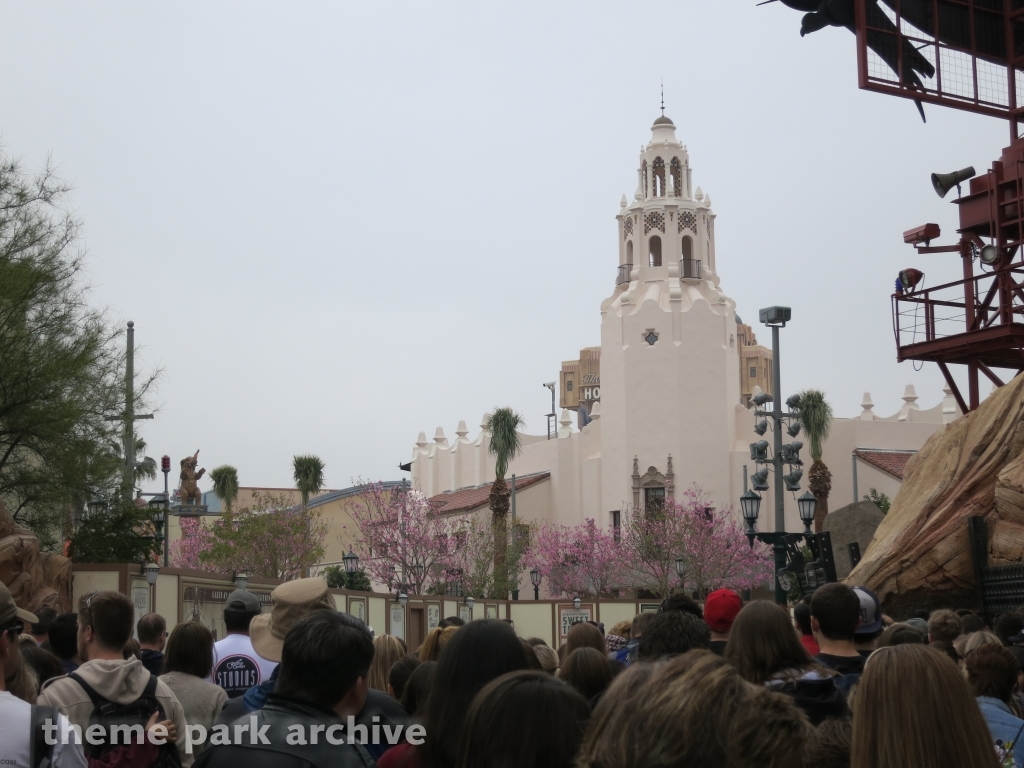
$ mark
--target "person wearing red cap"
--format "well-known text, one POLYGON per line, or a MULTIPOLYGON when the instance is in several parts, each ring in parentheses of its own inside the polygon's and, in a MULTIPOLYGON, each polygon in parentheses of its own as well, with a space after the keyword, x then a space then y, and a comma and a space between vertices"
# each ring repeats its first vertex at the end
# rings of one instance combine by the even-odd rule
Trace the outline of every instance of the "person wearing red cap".
POLYGON ((723 656, 732 625, 737 615, 743 607, 743 602, 739 595, 730 589, 722 588, 712 592, 707 596, 704 606, 704 619, 711 629, 711 637, 710 650, 717 655, 723 656))

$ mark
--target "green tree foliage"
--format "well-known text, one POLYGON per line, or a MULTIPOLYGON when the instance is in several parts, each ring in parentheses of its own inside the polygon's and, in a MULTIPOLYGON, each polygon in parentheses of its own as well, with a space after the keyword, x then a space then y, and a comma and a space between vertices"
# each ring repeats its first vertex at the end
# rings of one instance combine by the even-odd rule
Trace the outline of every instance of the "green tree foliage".
POLYGON ((145 563, 155 559, 161 554, 161 545, 155 537, 157 532, 152 512, 146 508, 138 508, 121 500, 121 495, 116 493, 111 497, 114 505, 101 512, 89 513, 70 538, 68 553, 71 561, 81 563, 145 563))
POLYGON ((321 574, 331 588, 338 589, 345 589, 355 591, 372 591, 371 581, 365 570, 359 568, 352 574, 347 573, 341 566, 333 565, 324 569, 321 574))
POLYGON ((237 469, 229 465, 223 465, 213 469, 210 473, 210 477, 213 483, 215 495, 224 503, 224 512, 231 512, 234 504, 238 497, 239 485, 237 469))
MULTIPOLYGON (((492 514, 493 540, 493 588, 497 589, 515 580, 510 574, 508 559, 508 517, 510 491, 504 478, 511 461, 522 451, 519 431, 525 424, 523 416, 509 407, 500 407, 495 410, 488 420, 486 428, 490 436, 488 446, 490 454, 495 457, 495 481, 489 496, 489 503, 492 514)), ((504 599, 508 593, 500 595, 504 599)))
POLYGON ((863 499, 866 501, 873 502, 885 515, 889 512, 891 505, 891 499, 885 494, 880 492, 875 488, 871 488, 868 494, 864 495, 863 499))
POLYGON ((800 397, 799 413, 801 426, 809 444, 809 453, 813 462, 808 474, 809 491, 817 500, 814 523, 816 533, 820 532, 825 518, 828 513, 828 500, 831 489, 831 472, 822 460, 823 446, 830 432, 833 418, 833 409, 826 399, 824 393, 818 390, 805 390, 800 397))
POLYGON ((328 525, 316 510, 311 512, 299 505, 292 505, 284 498, 268 494, 255 494, 253 505, 234 512, 226 512, 212 524, 206 525, 199 519, 182 518, 182 539, 171 546, 175 566, 202 570, 225 571, 245 571, 251 576, 288 580, 301 577, 323 559, 328 525))
MULTIPOLYGON (((80 239, 81 223, 66 209, 68 186, 56 178, 49 166, 33 176, 16 161, 0 153, 0 497, 19 523, 33 529, 47 546, 59 545, 62 530, 68 532, 71 509, 83 510, 86 501, 118 481, 119 461, 111 446, 119 442, 120 423, 107 418, 124 412, 124 348, 104 313, 89 307, 82 273, 84 252, 80 239)), ((151 379, 137 387, 137 406, 142 406, 151 379)))
POLYGON ((293 457, 293 479, 301 495, 303 507, 307 505, 310 497, 318 493, 324 487, 324 474, 325 464, 320 458, 314 455, 298 455, 293 457))

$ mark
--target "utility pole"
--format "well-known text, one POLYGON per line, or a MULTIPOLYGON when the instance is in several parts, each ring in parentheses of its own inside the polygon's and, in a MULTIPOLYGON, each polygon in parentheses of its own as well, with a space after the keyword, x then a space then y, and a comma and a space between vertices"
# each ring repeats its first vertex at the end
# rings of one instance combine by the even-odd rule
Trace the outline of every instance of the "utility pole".
POLYGON ((125 410, 123 414, 118 416, 108 417, 108 420, 123 422, 122 444, 123 457, 122 478, 122 492, 126 503, 131 503, 134 486, 134 472, 136 468, 135 451, 134 421, 144 419, 154 419, 154 414, 135 414, 134 405, 134 321, 127 321, 127 340, 125 386, 125 410))
MULTIPOLYGON (((772 330, 773 406, 771 417, 774 423, 774 454, 773 458, 774 470, 773 484, 775 501, 775 525, 776 539, 773 544, 776 573, 786 567, 786 550, 781 538, 785 534, 783 464, 784 457, 782 447, 783 416, 781 390, 780 341, 779 332, 789 318, 789 309, 784 314, 780 313, 781 317, 770 324, 772 330)), ((786 606, 787 594, 776 577, 775 582, 776 602, 786 606)))

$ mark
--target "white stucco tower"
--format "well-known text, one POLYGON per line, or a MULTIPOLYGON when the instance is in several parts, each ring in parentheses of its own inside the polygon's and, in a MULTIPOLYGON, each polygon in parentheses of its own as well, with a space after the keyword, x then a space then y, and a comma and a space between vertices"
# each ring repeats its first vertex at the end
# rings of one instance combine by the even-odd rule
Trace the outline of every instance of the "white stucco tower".
POLYGON ((636 194, 631 204, 623 197, 618 218, 619 269, 613 294, 601 305, 601 499, 610 519, 615 509, 662 495, 670 496, 696 482, 712 493, 720 505, 732 502, 733 478, 729 458, 734 443, 736 413, 740 397, 737 367, 735 303, 719 290, 711 199, 693 186, 688 151, 677 139, 673 121, 663 115, 653 123, 651 141, 641 150, 636 194))

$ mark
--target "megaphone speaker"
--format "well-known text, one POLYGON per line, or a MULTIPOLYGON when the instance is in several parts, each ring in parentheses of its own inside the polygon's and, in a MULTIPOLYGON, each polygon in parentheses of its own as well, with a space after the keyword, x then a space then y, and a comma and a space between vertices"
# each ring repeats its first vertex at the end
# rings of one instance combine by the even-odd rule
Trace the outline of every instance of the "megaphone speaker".
POLYGON ((977 175, 972 165, 953 173, 943 174, 934 173, 930 175, 933 187, 940 198, 944 198, 951 188, 977 175))

